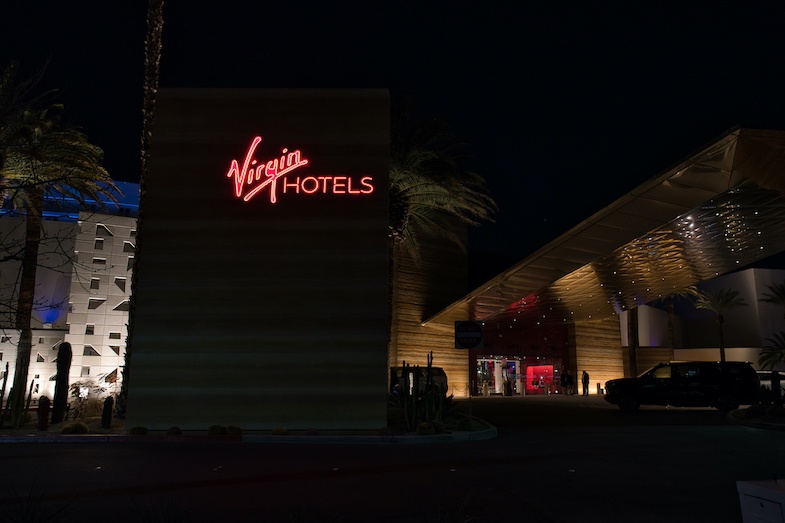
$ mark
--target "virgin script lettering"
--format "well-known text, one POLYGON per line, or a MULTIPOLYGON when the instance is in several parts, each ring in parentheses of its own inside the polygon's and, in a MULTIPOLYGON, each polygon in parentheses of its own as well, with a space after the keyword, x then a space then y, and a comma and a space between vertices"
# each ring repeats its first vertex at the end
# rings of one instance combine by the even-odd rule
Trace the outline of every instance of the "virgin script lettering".
POLYGON ((304 157, 300 150, 290 151, 286 148, 281 151, 280 157, 266 161, 257 161, 255 152, 262 141, 262 136, 257 136, 252 140, 241 166, 237 159, 232 161, 226 176, 233 179, 235 197, 247 202, 264 190, 268 189, 270 202, 274 204, 278 198, 280 189, 282 194, 299 194, 308 195, 316 193, 329 194, 347 194, 356 195, 369 194, 374 191, 373 178, 369 176, 362 177, 359 181, 349 176, 309 176, 284 179, 279 185, 278 181, 294 171, 309 164, 309 160, 304 157))

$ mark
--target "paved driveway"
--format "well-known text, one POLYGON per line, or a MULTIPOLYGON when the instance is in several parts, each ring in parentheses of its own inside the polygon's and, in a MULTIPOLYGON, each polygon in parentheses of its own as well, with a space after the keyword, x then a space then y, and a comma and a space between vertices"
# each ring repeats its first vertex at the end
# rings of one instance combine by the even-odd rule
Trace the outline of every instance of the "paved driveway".
POLYGON ((783 433, 729 424, 724 414, 708 409, 644 408, 630 415, 604 403, 600 397, 473 398, 472 411, 498 426, 497 439, 452 443, 395 445, 288 443, 233 443, 179 442, 74 444, 12 443, 0 445, 0 522, 30 506, 44 516, 61 511, 53 521, 66 522, 98 517, 113 521, 352 522, 603 522, 741 522, 736 482, 785 476, 783 433))

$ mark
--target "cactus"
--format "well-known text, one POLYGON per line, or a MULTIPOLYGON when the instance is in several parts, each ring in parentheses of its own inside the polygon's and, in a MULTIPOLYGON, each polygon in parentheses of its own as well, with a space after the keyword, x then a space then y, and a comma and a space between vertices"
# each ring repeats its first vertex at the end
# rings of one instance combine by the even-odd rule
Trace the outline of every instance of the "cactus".
POLYGON ((111 428, 111 424, 113 408, 114 404, 114 399, 112 396, 108 396, 105 400, 103 405, 101 425, 102 429, 107 429, 111 428))
POLYGON ((15 427, 21 427, 27 419, 32 398, 33 391, 34 389, 34 385, 35 381, 31 380, 25 405, 24 409, 20 416, 20 419, 16 422, 15 427))
POLYGON ((420 423, 427 423, 433 426, 443 426, 442 420, 445 414, 446 390, 434 383, 433 364, 433 352, 427 356, 427 364, 425 368, 425 381, 422 394, 420 392, 420 366, 408 366, 404 361, 402 400, 407 430, 412 431, 418 430, 420 423))
POLYGON ((47 396, 40 396, 37 409, 37 429, 40 431, 46 431, 48 428, 50 409, 51 411, 51 402, 47 396))
POLYGON ((69 385, 69 374, 72 356, 71 346, 69 342, 64 342, 59 345, 57 360, 57 369, 54 399, 52 413, 52 424, 60 423, 64 420, 68 395, 69 385))
POLYGON ((4 401, 6 388, 8 381, 9 368, 9 364, 10 363, 6 362, 4 375, 3 378, 3 382, 2 389, 0 389, 0 410, 2 410, 3 403, 4 401))
POLYGON ((2 415, 0 415, 0 428, 4 425, 6 419, 10 413, 11 402, 11 398, 14 392, 13 386, 9 391, 9 397, 8 401, 2 411, 2 415))

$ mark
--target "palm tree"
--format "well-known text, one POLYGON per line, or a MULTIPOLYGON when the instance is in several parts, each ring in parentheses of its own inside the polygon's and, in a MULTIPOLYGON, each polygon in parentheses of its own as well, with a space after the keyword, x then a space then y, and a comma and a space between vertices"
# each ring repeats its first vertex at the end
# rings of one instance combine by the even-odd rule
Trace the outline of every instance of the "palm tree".
POLYGON ((0 123, 0 134, 3 140, 0 152, 0 183, 4 195, 15 209, 25 216, 25 242, 22 258, 16 321, 16 328, 20 330, 15 372, 10 398, 12 426, 19 427, 24 420, 24 399, 32 342, 32 315, 38 259, 38 249, 42 233, 42 218, 45 196, 72 198, 84 204, 88 199, 100 203, 102 196, 114 201, 117 189, 101 164, 103 153, 100 148, 90 143, 84 134, 77 130, 60 124, 59 117, 63 106, 43 103, 43 98, 24 99, 31 85, 28 81, 18 85, 14 84, 15 66, 8 66, 0 83, 3 119, 0 123))
POLYGON ((785 363, 785 332, 779 331, 781 332, 774 333, 772 338, 766 338, 767 344, 763 346, 758 362, 763 369, 773 369, 778 363, 785 363))
POLYGON ((141 157, 139 197, 139 210, 137 216, 137 232, 129 304, 128 335, 126 341, 126 347, 121 388, 118 398, 116 410, 121 418, 125 417, 130 379, 133 329, 136 307, 136 290, 139 276, 140 256, 140 240, 142 233, 144 202, 146 198, 146 184, 150 155, 156 101, 159 82, 159 72, 162 46, 163 16, 164 0, 150 0, 148 5, 147 22, 147 33, 145 43, 145 68, 143 104, 143 122, 141 142, 141 157))
POLYGON ((715 313, 717 321, 719 325, 719 345, 721 362, 725 362, 724 327, 724 314, 727 310, 741 306, 746 306, 748 305, 743 298, 739 298, 739 292, 734 290, 726 289, 711 290, 701 291, 695 304, 696 308, 708 310, 715 313))
POLYGON ((785 282, 781 283, 777 283, 766 286, 770 292, 764 293, 759 301, 762 302, 771 303, 783 307, 785 310, 785 282))
POLYGON ((700 293, 695 285, 690 285, 690 286, 677 290, 664 297, 659 298, 656 302, 663 305, 666 309, 668 321, 667 329, 668 341, 668 346, 673 350, 675 343, 674 335, 675 313, 675 302, 679 299, 699 297, 700 293))
POLYGON ((460 153, 461 144, 444 131, 446 121, 440 118, 429 118, 412 124, 409 106, 405 106, 393 116, 391 127, 390 190, 390 219, 389 234, 394 249, 418 260, 423 235, 443 237, 465 248, 460 237, 454 231, 454 224, 478 225, 483 220, 490 221, 497 204, 484 190, 485 180, 477 174, 463 169, 460 164, 463 158, 460 153))
POLYGON ((484 178, 461 168, 461 144, 444 131, 445 120, 433 118, 412 122, 408 105, 394 112, 391 124, 391 135, 389 215, 389 256, 388 303, 390 322, 390 342, 388 354, 390 366, 398 364, 397 349, 397 315, 412 313, 422 315, 424 311, 417 305, 413 311, 401 301, 412 297, 409 292, 406 299, 398 295, 400 270, 410 261, 411 266, 406 275, 420 282, 421 248, 435 237, 451 242, 464 251, 463 234, 456 233, 460 225, 476 225, 482 220, 490 220, 497 204, 485 193, 484 178))

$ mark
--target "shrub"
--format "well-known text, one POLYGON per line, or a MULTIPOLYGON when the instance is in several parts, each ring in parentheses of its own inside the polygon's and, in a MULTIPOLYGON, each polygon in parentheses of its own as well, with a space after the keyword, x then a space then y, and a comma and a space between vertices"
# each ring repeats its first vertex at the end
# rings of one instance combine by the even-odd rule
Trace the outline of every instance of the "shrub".
POLYGON ((111 395, 104 400, 102 411, 101 426, 103 429, 107 429, 111 428, 112 415, 114 402, 114 399, 111 395))
POLYGON ((476 430, 473 420, 467 417, 462 419, 457 423, 456 428, 457 430, 471 432, 476 430))
POLYGON ((226 427, 222 425, 211 425, 208 429, 207 431, 208 435, 226 435, 227 431, 226 427))
POLYGON ((762 417, 765 413, 765 407, 760 404, 756 404, 751 406, 743 411, 744 418, 749 419, 758 418, 762 417))
POLYGON ((90 433, 88 425, 82 422, 76 422, 64 425, 61 431, 62 434, 86 434, 90 433))
POLYGON ((436 431, 433 423, 429 422, 423 422, 418 425, 416 431, 416 435, 433 435, 436 431))
POLYGON ((136 426, 129 429, 129 435, 136 436, 144 436, 148 434, 148 430, 146 427, 140 426, 136 426))
POLYGON ((242 431, 241 427, 234 425, 229 425, 226 429, 226 434, 229 435, 242 435, 242 431))

